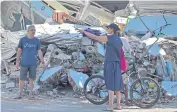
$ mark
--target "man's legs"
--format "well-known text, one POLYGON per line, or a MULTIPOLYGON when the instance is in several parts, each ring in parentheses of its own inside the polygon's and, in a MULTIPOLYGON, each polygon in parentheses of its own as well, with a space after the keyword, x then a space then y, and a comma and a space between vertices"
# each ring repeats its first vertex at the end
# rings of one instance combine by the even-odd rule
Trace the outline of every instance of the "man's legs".
POLYGON ((34 80, 33 79, 29 79, 29 83, 30 89, 29 95, 32 96, 33 94, 34 82, 34 80))
POLYGON ((20 73, 19 86, 19 94, 18 98, 20 99, 22 96, 23 95, 24 83, 27 77, 28 67, 22 67, 21 65, 20 69, 20 73))
POLYGON ((128 100, 128 87, 127 82, 128 84, 127 74, 125 74, 127 73, 123 74, 123 81, 125 90, 124 93, 126 102, 125 103, 126 105, 131 106, 130 102, 128 100))
POLYGON ((128 84, 127 74, 125 74, 127 73, 123 74, 123 78, 124 88, 125 89, 124 92, 126 103, 126 105, 130 104, 128 102, 128 89, 127 82, 128 84))
POLYGON ((24 80, 19 80, 19 97, 20 99, 23 95, 24 84, 24 80))
POLYGON ((36 71, 37 67, 35 66, 31 66, 29 69, 29 83, 30 89, 30 93, 29 94, 31 98, 33 94, 34 82, 34 81, 36 77, 36 71))
POLYGON ((124 91, 126 103, 127 106, 129 104, 128 99, 128 89, 127 84, 124 84, 125 91, 124 91))

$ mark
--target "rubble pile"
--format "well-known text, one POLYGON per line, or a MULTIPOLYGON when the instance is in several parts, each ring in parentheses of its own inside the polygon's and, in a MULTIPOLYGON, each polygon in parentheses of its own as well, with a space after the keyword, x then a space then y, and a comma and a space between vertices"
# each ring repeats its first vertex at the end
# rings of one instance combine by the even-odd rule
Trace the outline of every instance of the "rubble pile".
MULTIPOLYGON (((143 63, 144 64, 140 63, 138 64, 137 67, 139 71, 140 71, 142 76, 146 75, 147 72, 150 73, 154 74, 155 70, 155 63, 154 65, 152 60, 150 60, 148 53, 147 49, 148 51, 148 49, 146 45, 147 44, 145 44, 140 41, 134 40, 132 40, 128 42, 130 43, 132 50, 132 52, 134 52, 137 59, 141 59, 143 63)), ((134 57, 130 58, 132 59, 133 58, 134 60, 134 57)), ((127 61, 131 62, 130 60, 127 61)))
MULTIPOLYGON (((60 39, 64 41, 65 39, 65 43, 63 44, 56 44, 56 43, 54 52, 52 53, 52 57, 50 62, 50 66, 53 67, 58 66, 58 65, 62 67, 60 68, 59 68, 55 74, 51 74, 49 78, 44 81, 43 79, 42 83, 43 87, 41 88, 45 89, 43 88, 50 89, 47 87, 51 87, 51 89, 59 87, 64 86, 72 82, 68 82, 68 70, 70 69, 75 70, 71 72, 73 73, 74 71, 78 72, 82 72, 87 75, 90 76, 97 73, 101 70, 103 69, 103 65, 104 57, 100 55, 97 51, 97 47, 96 44, 84 45, 83 42, 85 38, 83 38, 79 41, 72 42, 75 44, 69 44, 71 43, 71 39, 67 40, 68 39, 62 38, 60 39)), ((43 42, 45 41, 41 42, 47 43, 49 41, 43 42)), ((44 56, 45 58, 45 55, 44 56)))
MULTIPOLYGON (((81 93, 85 80, 90 76, 96 74, 100 74, 103 69, 104 55, 104 45, 89 39, 76 31, 75 28, 90 28, 87 26, 69 24, 55 25, 45 24, 40 25, 36 25, 36 36, 40 39, 41 43, 41 47, 44 55, 44 60, 47 65, 47 69, 38 68, 37 77, 35 84, 35 89, 45 92, 48 92, 48 94, 57 94, 56 90, 58 90, 70 84, 75 92, 81 93)), ((148 49, 151 44, 155 41, 154 38, 147 39, 142 41, 139 39, 130 37, 130 41, 129 42, 132 48, 132 51, 136 53, 136 58, 142 58, 143 63, 138 63, 137 67, 139 71, 141 76, 147 76, 147 72, 152 74, 161 76, 165 79, 173 81, 177 81, 177 46, 176 41, 164 39, 159 39, 159 41, 148 49)), ((19 72, 15 72, 12 70, 15 64, 16 50, 18 42, 21 37, 25 36, 25 31, 16 32, 12 32, 4 30, 1 36, 2 41, 1 45, 2 57, 2 62, 1 73, 7 75, 12 76, 12 74, 18 74, 16 80, 19 76, 19 72)), ((105 34, 105 32, 102 28, 98 28, 90 27, 91 28, 99 30, 101 35, 105 34)), ((129 63, 133 59, 133 55, 132 58, 128 59, 129 63)), ((12 84, 7 85, 9 88, 12 84)))
POLYGON ((142 41, 133 39, 130 37, 130 42, 129 42, 132 48, 132 51, 136 53, 136 56, 137 58, 142 60, 143 64, 141 62, 137 67, 141 73, 139 73, 143 76, 148 73, 150 73, 154 75, 159 75, 164 78, 164 79, 168 77, 169 79, 167 80, 176 81, 177 81, 177 66, 176 68, 177 62, 177 42, 175 41, 164 39, 160 39, 156 42, 157 39, 154 37, 155 38, 150 38, 142 41), (163 73, 159 73, 159 71, 163 71, 163 73), (158 65, 160 64, 161 66, 158 65), (162 68, 160 67, 163 66, 162 68), (157 43, 154 43, 155 42, 157 43), (170 69, 172 70, 169 70, 170 69))
MULTIPOLYGON (((38 68, 37 75, 37 79, 35 82, 35 89, 36 89, 42 88, 44 90, 42 91, 52 89, 57 87, 64 86, 72 82, 68 82, 68 70, 73 69, 71 70, 75 70, 71 72, 72 75, 75 71, 79 73, 79 72, 83 72, 85 77, 85 75, 90 76, 97 73, 101 70, 103 69, 103 63, 104 57, 98 52, 100 48, 100 47, 104 47, 99 43, 89 39, 76 31, 75 32, 75 28, 81 27, 82 28, 90 28, 87 26, 74 25, 70 24, 56 25, 43 24, 41 25, 35 25, 37 31, 36 32, 36 37, 40 39, 41 43, 41 48, 43 52, 44 56, 44 60, 48 67, 45 71, 44 69, 38 68)), ((25 31, 13 32, 7 31, 5 30, 1 35, 2 42, 1 46, 2 46, 1 50, 3 51, 1 72, 3 72, 3 74, 7 74, 11 76, 12 78, 12 74, 18 74, 16 78, 16 81, 17 80, 19 76, 19 71, 15 72, 14 68, 16 55, 16 49, 20 38, 25 36, 26 32, 25 31), (7 52, 10 51, 12 52, 7 52)), ((99 28, 96 29, 102 29, 99 31, 103 31, 103 29, 99 28)), ((73 81, 75 84, 76 82, 73 81)))
MULTIPOLYGON (((145 40, 141 41, 140 39, 131 38, 130 36, 130 42, 132 49, 136 54, 136 56, 137 58, 142 60, 142 63, 138 63, 137 67, 140 75, 144 77, 151 77, 158 81, 161 88, 161 92, 163 96, 164 95, 160 101, 161 102, 168 101, 168 102, 173 99, 177 96, 177 41, 166 39, 161 38, 157 40, 157 38, 149 38, 145 40), (157 78, 153 76, 160 76, 160 78, 157 78), (151 74, 150 76, 146 75, 148 74, 146 73, 151 74), (169 98, 170 96, 170 100, 169 98)), ((131 62, 132 59, 135 59, 133 57, 129 59, 128 58, 128 62, 131 62)))
POLYGON ((162 45, 161 46, 163 50, 164 49, 166 53, 167 54, 171 57, 173 57, 176 63, 177 61, 177 40, 176 42, 174 41, 169 41, 171 40, 167 41, 167 40, 158 44, 162 45))

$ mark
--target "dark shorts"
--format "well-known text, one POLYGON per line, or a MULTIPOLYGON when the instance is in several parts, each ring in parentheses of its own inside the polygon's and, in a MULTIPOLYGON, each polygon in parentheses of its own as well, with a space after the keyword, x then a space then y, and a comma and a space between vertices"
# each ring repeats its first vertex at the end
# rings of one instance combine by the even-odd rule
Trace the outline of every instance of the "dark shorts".
POLYGON ((35 80, 36 76, 36 72, 37 66, 33 66, 27 67, 21 66, 20 71, 20 80, 26 80, 27 79, 27 75, 29 72, 29 78, 35 80))

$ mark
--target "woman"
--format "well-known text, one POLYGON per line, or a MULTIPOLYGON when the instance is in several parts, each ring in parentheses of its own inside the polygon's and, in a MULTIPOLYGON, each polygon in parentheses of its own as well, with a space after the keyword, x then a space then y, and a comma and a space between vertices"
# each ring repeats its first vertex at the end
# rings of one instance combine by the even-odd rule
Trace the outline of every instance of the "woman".
POLYGON ((123 45, 121 40, 117 34, 116 34, 119 29, 117 25, 115 24, 109 24, 111 25, 107 26, 107 32, 108 32, 107 36, 97 36, 88 32, 82 30, 78 30, 83 33, 88 37, 92 39, 96 40, 103 43, 106 43, 106 50, 104 66, 104 75, 106 86, 109 92, 109 103, 107 108, 105 109, 109 110, 113 110, 113 100, 114 92, 116 92, 117 100, 117 104, 116 108, 119 110, 121 109, 120 106, 121 95, 120 91, 124 91, 124 87, 122 77, 120 66, 120 56, 121 50, 123 45))

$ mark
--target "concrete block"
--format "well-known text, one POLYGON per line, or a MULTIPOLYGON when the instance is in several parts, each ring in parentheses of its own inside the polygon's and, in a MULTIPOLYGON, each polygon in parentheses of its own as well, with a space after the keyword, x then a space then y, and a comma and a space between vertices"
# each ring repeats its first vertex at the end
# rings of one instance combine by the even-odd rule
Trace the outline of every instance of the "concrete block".
POLYGON ((54 89, 53 90, 53 94, 58 94, 58 90, 54 89))
POLYGON ((13 82, 7 82, 6 85, 6 89, 10 88, 14 88, 15 87, 15 83, 13 82))
POLYGON ((53 96, 53 92, 52 91, 48 91, 45 93, 49 96, 53 96))

